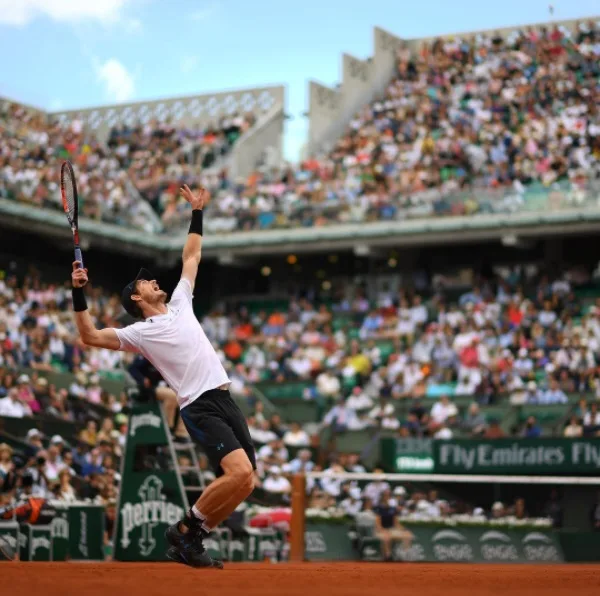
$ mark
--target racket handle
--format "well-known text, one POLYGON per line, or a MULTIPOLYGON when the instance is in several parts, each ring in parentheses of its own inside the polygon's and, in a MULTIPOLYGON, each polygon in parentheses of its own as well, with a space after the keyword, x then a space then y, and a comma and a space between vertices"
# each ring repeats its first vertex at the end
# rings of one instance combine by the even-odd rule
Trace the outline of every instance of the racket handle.
POLYGON ((79 262, 80 263, 79 268, 83 268, 84 267, 83 263, 82 252, 79 246, 76 246, 74 250, 75 256, 75 260, 79 262))

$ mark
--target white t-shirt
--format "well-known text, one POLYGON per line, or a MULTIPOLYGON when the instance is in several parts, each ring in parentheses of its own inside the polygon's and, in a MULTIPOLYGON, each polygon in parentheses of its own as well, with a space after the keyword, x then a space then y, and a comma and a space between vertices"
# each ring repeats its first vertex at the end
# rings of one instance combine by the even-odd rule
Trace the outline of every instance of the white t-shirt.
POLYGON ((156 315, 125 328, 115 330, 120 341, 122 350, 140 353, 149 360, 160 373, 169 386, 176 392, 180 409, 186 407, 206 391, 217 388, 230 382, 217 354, 205 334, 193 311, 191 283, 183 277, 178 284, 167 306, 168 310, 166 314, 156 315))
POLYGON ((12 417, 17 418, 21 418, 31 415, 31 411, 28 406, 22 403, 17 401, 12 401, 11 397, 7 397, 0 399, 0 416, 12 417))
POLYGON ((263 481, 263 489, 268 492, 277 493, 286 493, 291 491, 291 484, 285 477, 281 476, 277 477, 269 476, 263 481))
POLYGON ((432 408, 430 414, 433 421, 437 423, 441 423, 445 422, 448 418, 452 416, 456 416, 458 412, 456 405, 450 402, 444 405, 441 401, 435 403, 432 408))

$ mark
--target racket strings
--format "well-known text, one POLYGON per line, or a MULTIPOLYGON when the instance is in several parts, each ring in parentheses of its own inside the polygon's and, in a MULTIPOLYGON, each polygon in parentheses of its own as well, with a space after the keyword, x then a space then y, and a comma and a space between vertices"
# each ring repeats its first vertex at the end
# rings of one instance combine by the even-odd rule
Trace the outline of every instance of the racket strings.
POLYGON ((72 178, 71 173, 67 170, 64 177, 64 194, 69 214, 73 217, 75 210, 75 206, 76 200, 74 182, 72 178))

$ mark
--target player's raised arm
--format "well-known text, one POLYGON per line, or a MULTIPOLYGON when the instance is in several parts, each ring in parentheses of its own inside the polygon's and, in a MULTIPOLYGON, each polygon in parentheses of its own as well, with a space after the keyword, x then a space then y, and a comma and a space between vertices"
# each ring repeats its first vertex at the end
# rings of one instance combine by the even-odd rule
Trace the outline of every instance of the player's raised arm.
POLYGON ((190 283, 193 290, 201 257, 203 226, 203 208, 208 203, 210 196, 209 192, 202 186, 197 193, 192 192, 188 186, 184 185, 180 190, 183 197, 192 207, 192 219, 190 224, 189 233, 183 251, 182 258, 183 262, 182 277, 187 279, 190 283))
POLYGON ((83 287, 88 283, 87 269, 79 268, 79 262, 75 261, 73 264, 72 281, 73 287, 72 293, 76 324, 81 338, 84 344, 95 347, 100 347, 115 350, 120 350, 120 341, 114 329, 109 328, 101 330, 96 329, 91 316, 88 310, 83 287))

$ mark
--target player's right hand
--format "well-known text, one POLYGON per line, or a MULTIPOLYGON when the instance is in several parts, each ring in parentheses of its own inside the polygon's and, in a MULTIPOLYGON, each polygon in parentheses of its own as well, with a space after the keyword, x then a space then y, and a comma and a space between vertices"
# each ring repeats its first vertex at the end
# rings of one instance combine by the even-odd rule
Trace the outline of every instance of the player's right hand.
POLYGON ((72 283, 73 287, 80 288, 84 287, 88 281, 88 270, 84 268, 80 268, 80 261, 74 261, 72 265, 73 266, 72 277, 72 283))

